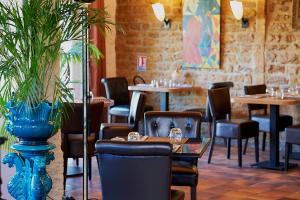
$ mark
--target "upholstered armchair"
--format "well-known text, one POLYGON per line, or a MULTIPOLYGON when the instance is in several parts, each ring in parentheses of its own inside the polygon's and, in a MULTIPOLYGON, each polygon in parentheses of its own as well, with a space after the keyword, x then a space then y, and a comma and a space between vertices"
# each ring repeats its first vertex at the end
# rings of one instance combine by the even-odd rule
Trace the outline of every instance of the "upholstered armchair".
MULTIPOLYGON (((145 135, 153 137, 168 137, 171 128, 181 128, 183 135, 183 137, 188 138, 193 141, 201 141, 201 113, 197 112, 181 112, 159 111, 154 111, 150 112, 146 112, 144 121, 145 123, 145 135)), ((182 158, 178 159, 173 159, 172 168, 172 185, 179 186, 191 186, 191 200, 197 200, 196 194, 197 194, 196 190, 198 182, 198 170, 197 168, 198 158, 182 158)))
POLYGON ((180 200, 184 200, 184 192, 176 190, 171 190, 171 160, 172 148, 169 143, 157 142, 127 142, 105 141, 98 141, 96 145, 99 169, 101 180, 102 194, 103 200, 180 200))

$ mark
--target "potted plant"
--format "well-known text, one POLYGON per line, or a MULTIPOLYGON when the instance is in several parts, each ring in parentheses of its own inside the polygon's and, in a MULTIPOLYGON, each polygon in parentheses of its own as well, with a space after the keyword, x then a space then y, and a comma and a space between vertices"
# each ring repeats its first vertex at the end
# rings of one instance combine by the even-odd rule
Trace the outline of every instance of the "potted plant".
MULTIPOLYGON (((65 42, 75 40, 81 40, 83 34, 80 28, 95 24, 103 31, 114 23, 107 21, 107 13, 103 10, 88 10, 89 15, 86 20, 83 16, 87 10, 83 5, 72 0, 25 0, 21 3, 15 0, 6 0, 4 4, 2 0, 0 3, 0 105, 0 109, 5 121, 1 134, 7 136, 10 144, 14 141, 19 141, 12 148, 19 151, 21 155, 14 153, 8 154, 3 161, 11 166, 16 164, 17 172, 8 186, 9 191, 15 199, 44 199, 51 188, 51 180, 44 168, 54 158, 50 151, 54 147, 47 143, 48 138, 55 134, 60 127, 65 108, 65 102, 72 102, 72 94, 58 72, 58 66, 61 49, 61 45, 65 42), (17 191, 15 187, 21 187, 17 191)), ((66 58, 72 59, 72 56, 66 58)))

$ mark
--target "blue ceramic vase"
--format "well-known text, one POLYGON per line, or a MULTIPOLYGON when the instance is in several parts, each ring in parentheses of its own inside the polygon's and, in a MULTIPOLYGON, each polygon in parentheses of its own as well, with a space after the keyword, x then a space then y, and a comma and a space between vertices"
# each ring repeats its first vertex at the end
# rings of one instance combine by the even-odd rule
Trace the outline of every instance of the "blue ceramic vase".
POLYGON ((19 143, 26 145, 46 145, 48 140, 57 130, 57 126, 53 121, 61 114, 57 111, 59 106, 56 103, 53 107, 48 101, 44 101, 39 104, 35 107, 30 107, 24 102, 13 103, 13 101, 9 101, 6 106, 9 111, 6 116, 7 117, 6 130, 11 134, 19 138, 19 143))
POLYGON ((21 200, 45 200, 52 187, 52 180, 46 171, 46 167, 54 158, 54 154, 50 151, 55 148, 55 146, 47 143, 48 139, 55 134, 59 126, 55 122, 59 121, 60 116, 59 109, 59 104, 55 104, 51 105, 48 101, 44 101, 34 107, 29 107, 26 103, 22 102, 13 103, 15 101, 9 101, 6 106, 8 110, 7 116, 6 130, 11 134, 15 136, 19 139, 19 142, 10 147, 19 153, 10 153, 5 156, 2 161, 3 164, 8 164, 9 167, 16 167, 16 172, 10 181, 7 186, 8 191, 14 199, 21 200))

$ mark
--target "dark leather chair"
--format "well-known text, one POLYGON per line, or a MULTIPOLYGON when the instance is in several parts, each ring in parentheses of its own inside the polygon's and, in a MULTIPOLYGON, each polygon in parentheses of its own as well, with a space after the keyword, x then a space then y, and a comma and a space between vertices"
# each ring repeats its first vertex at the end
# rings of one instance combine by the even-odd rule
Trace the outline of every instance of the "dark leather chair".
POLYGON ((239 167, 242 167, 242 139, 245 139, 255 137, 255 154, 256 162, 259 162, 259 148, 258 144, 259 126, 258 122, 250 120, 235 119, 231 119, 231 104, 230 99, 229 88, 219 88, 217 89, 212 89, 208 91, 209 100, 211 112, 213 118, 214 130, 212 141, 210 149, 208 163, 210 163, 212 155, 216 137, 222 137, 228 139, 227 146, 227 158, 230 159, 230 147, 231 139, 237 139, 238 149, 238 159, 239 167))
MULTIPOLYGON (((144 79, 142 79, 144 78, 138 75, 135 75, 133 78, 133 84, 135 85, 140 84, 144 84, 146 83, 144 79)), ((152 111, 154 110, 153 106, 149 105, 145 104, 147 105, 144 105, 144 112, 152 111)))
MULTIPOLYGON (((83 147, 84 149, 83 142, 83 103, 75 103, 70 105, 66 105, 67 113, 68 113, 67 118, 63 120, 63 124, 61 130, 61 137, 62 139, 61 148, 63 152, 64 164, 64 169, 63 173, 64 179, 64 189, 65 189, 67 174, 67 168, 68 158, 83 158, 83 147)), ((103 112, 103 102, 98 102, 96 103, 91 103, 88 108, 89 118, 88 127, 89 125, 88 148, 88 166, 89 180, 91 180, 91 159, 94 155, 95 149, 95 143, 97 139, 97 134, 99 131, 101 120, 101 115, 103 112)))
MULTIPOLYGON (((200 112, 202 115, 201 121, 209 124, 208 129, 209 127, 209 132, 210 136, 212 136, 212 132, 211 127, 213 121, 213 117, 212 119, 209 103, 209 100, 207 96, 206 107, 204 108, 195 108, 186 110, 186 111, 193 112, 200 112)), ((217 82, 210 84, 208 88, 209 89, 223 88, 224 87, 230 88, 234 87, 234 83, 232 82, 217 82)))
MULTIPOLYGON (((130 94, 128 88, 128 82, 126 78, 124 77, 114 77, 112 78, 103 78, 101 81, 104 86, 106 95, 107 98, 110 99, 114 100, 114 105, 109 108, 109 122, 112 122, 112 116, 127 117, 127 119, 130 113, 130 94)), ((143 112, 152 111, 153 107, 148 105, 144 105, 143 112)))
MULTIPOLYGON (((256 121, 259 123, 259 131, 263 133, 263 137, 262 150, 265 151, 266 135, 267 132, 270 132, 270 117, 267 113, 267 105, 259 104, 248 104, 248 107, 249 119, 256 121), (263 111, 263 114, 253 114, 252 115, 253 111, 263 111)), ((261 94, 265 94, 266 92, 266 85, 263 84, 261 85, 244 86, 244 91, 246 95, 261 94)), ((284 131, 285 128, 293 124, 293 120, 292 116, 286 115, 280 115, 279 118, 279 131, 284 131)), ((246 153, 247 143, 248 143, 248 139, 247 138, 245 143, 244 150, 244 154, 246 153)))
POLYGON ((128 123, 102 123, 100 129, 100 134, 99 138, 102 139, 110 139, 117 136, 127 136, 129 132, 134 131, 138 131, 138 125, 139 121, 142 117, 143 113, 144 105, 146 98, 145 94, 140 92, 139 92, 134 91, 132 95, 130 107, 130 113, 128 117, 128 123))
POLYGON ((142 79, 144 78, 138 75, 135 75, 133 78, 133 83, 134 85, 141 84, 145 84, 146 83, 144 79, 142 79))
MULTIPOLYGON (((168 137, 171 128, 181 128, 183 135, 183 137, 190 138, 190 140, 200 140, 201 120, 201 113, 195 112, 181 112, 159 111, 154 111, 145 113, 145 135, 153 137, 168 137)), ((191 186, 191 199, 196 200, 196 190, 198 182, 198 171, 197 167, 198 159, 192 158, 181 158, 180 160, 176 159, 173 159, 172 168, 172 185, 179 186, 191 186)))
POLYGON ((96 144, 98 163, 101 180, 102 194, 103 200, 184 200, 184 193, 176 190, 171 190, 171 160, 172 148, 169 143, 155 142, 128 142, 98 141, 96 144))
POLYGON ((109 119, 111 123, 112 121, 112 116, 126 117, 126 119, 129 115, 130 105, 130 96, 128 88, 128 82, 126 78, 124 77, 115 77, 111 78, 102 78, 101 82, 104 86, 106 95, 106 98, 114 100, 114 105, 109 108, 109 119))
POLYGON ((291 152, 292 146, 293 144, 297 144, 300 145, 300 124, 292 126, 286 128, 285 131, 286 135, 285 152, 285 168, 286 172, 288 170, 289 162, 289 157, 291 152))

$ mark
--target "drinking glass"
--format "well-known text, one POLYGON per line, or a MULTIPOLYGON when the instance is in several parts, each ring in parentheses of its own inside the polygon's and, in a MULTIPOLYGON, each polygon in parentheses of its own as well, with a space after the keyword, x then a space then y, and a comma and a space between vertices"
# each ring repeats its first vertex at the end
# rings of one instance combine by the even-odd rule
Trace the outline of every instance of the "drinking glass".
POLYGON ((274 97, 275 95, 275 91, 273 87, 269 87, 271 88, 268 88, 267 87, 266 92, 269 96, 274 97))
POLYGON ((139 141, 140 139, 140 134, 137 132, 129 132, 128 137, 128 141, 139 141))
POLYGON ((180 128, 172 128, 170 131, 169 135, 171 144, 181 144, 182 134, 182 132, 180 128))
POLYGON ((284 91, 285 93, 284 89, 280 89, 280 98, 283 99, 284 99, 284 94, 285 96, 284 91))

